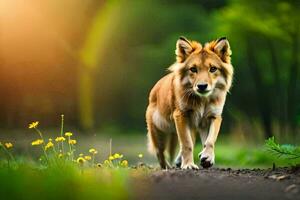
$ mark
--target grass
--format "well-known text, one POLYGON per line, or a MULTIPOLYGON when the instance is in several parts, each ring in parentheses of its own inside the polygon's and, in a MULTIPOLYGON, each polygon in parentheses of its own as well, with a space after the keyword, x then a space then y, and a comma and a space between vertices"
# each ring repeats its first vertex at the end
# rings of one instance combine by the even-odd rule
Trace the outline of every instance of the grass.
MULTIPOLYGON (((7 141, 0 144, 1 151, 0 156, 0 196, 4 199, 35 199, 39 198, 46 199, 104 199, 108 200, 113 199, 120 200, 132 198, 133 194, 132 177, 142 177, 153 170, 147 167, 150 165, 158 166, 155 157, 151 156, 146 153, 146 134, 121 134, 114 131, 106 134, 95 134, 87 136, 79 135, 64 131, 63 116, 60 129, 56 135, 43 133, 39 128, 39 122, 34 122, 29 125, 30 130, 35 130, 28 139, 29 134, 14 142, 7 141), (141 165, 138 163, 147 163, 147 165, 141 165)), ((244 168, 271 167, 275 162, 276 166, 286 166, 289 162, 279 159, 275 156, 271 155, 264 146, 244 145, 231 144, 226 138, 220 138, 216 146, 216 167, 244 168)), ((199 143, 195 149, 195 159, 198 163, 197 153, 201 151, 201 146, 199 143)))
POLYGON ((89 169, 81 170, 73 165, 65 165, 61 167, 56 166, 45 169, 36 168, 27 164, 22 164, 15 168, 5 168, 1 167, 0 172, 0 180, 2 180, 0 186, 0 196, 4 199, 24 199, 28 200, 35 199, 109 199, 129 199, 130 191, 128 180, 128 170, 124 169, 120 170, 111 170, 89 169))
MULTIPOLYGON (((110 142, 109 153, 102 162, 98 157, 98 149, 89 144, 89 148, 84 151, 78 151, 77 145, 79 140, 74 138, 77 136, 71 132, 64 132, 64 119, 62 114, 62 121, 59 135, 55 135, 56 139, 42 132, 39 127, 39 122, 33 122, 29 125, 29 129, 33 130, 35 135, 34 140, 30 142, 32 147, 37 152, 35 156, 14 156, 15 143, 7 141, 0 143, 0 181, 0 197, 6 199, 38 199, 36 198, 48 199, 129 199, 131 194, 130 182, 130 176, 136 176, 145 173, 144 167, 138 167, 134 170, 130 169, 128 162, 122 154, 113 152, 112 147, 112 142, 110 142)), ((139 161, 143 158, 143 154, 139 153, 137 156, 139 161)))

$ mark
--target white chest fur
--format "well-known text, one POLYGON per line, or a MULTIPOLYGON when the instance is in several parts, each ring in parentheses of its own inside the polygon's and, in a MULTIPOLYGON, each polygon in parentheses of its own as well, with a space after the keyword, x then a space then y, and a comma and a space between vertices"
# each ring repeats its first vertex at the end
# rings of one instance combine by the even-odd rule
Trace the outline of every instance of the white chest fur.
POLYGON ((195 127, 199 128, 200 127, 204 127, 208 125, 207 123, 208 123, 211 117, 220 116, 222 113, 223 109, 223 105, 216 105, 208 104, 204 104, 198 107, 198 108, 191 111, 190 120, 190 124, 195 127))

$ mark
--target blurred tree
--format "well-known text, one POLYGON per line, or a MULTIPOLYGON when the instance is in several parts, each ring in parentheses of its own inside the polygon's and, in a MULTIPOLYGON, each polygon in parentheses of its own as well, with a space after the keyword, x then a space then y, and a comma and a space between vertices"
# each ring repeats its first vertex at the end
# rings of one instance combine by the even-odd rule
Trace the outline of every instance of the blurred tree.
MULTIPOLYGON (((283 1, 279 0, 263 1, 256 0, 252 1, 248 1, 244 0, 240 1, 232 0, 226 8, 222 9, 221 13, 217 14, 218 23, 221 24, 218 28, 230 35, 233 41, 246 50, 246 54, 237 53, 240 58, 236 66, 244 66, 244 60, 248 60, 248 64, 254 83, 255 88, 251 91, 257 99, 256 104, 262 120, 266 137, 273 135, 272 122, 275 122, 286 129, 281 128, 282 135, 289 131, 296 135, 297 130, 296 128, 297 112, 299 105, 298 103, 300 99, 298 82, 299 76, 299 13, 299 1, 283 1)), ((241 105, 241 108, 250 105, 241 105)), ((246 85, 241 80, 241 85, 246 85)), ((252 103, 251 108, 256 107, 252 103)), ((244 80, 249 81, 249 79, 244 80)))
POLYGON ((108 34, 106 44, 100 46, 105 50, 101 56, 96 76, 100 77, 95 85, 96 97, 96 118, 101 125, 108 125, 112 124, 126 128, 141 130, 145 128, 144 115, 148 99, 148 95, 151 88, 159 78, 163 76, 166 72, 167 67, 175 61, 174 53, 176 41, 182 34, 189 38, 201 41, 207 41, 216 38, 209 34, 211 29, 212 24, 207 20, 208 16, 207 12, 198 1, 191 1, 176 4, 167 1, 149 0, 142 1, 119 1, 121 9, 114 17, 106 18, 108 24, 116 24, 108 34))
POLYGON ((141 130, 145 129, 144 117, 149 91, 158 79, 167 73, 165 69, 175 61, 174 56, 175 43, 179 36, 183 35, 190 39, 206 42, 227 35, 234 52, 232 58, 236 73, 231 95, 228 96, 224 113, 225 122, 222 127, 223 133, 232 128, 244 133, 264 130, 265 138, 278 133, 297 133, 300 124, 299 43, 299 1, 285 0, 254 1, 240 0, 179 0, 175 2, 171 0, 115 0, 109 1, 101 0, 49 0, 43 1, 29 0, 21 4, 8 0, 0 1, 1 12, 0 59, 1 81, 0 90, 3 96, 0 100, 0 107, 3 112, 0 116, 2 125, 14 126, 17 122, 23 126, 30 119, 39 119, 50 124, 56 124, 57 115, 63 113, 71 117, 72 123, 86 129, 108 126, 141 130))
POLYGON ((94 85, 97 84, 94 74, 96 69, 99 65, 99 63, 102 59, 101 55, 103 55, 105 51, 109 50, 108 46, 108 37, 111 33, 114 26, 116 24, 111 21, 117 15, 120 10, 119 1, 107 1, 97 12, 91 24, 90 28, 87 32, 86 39, 80 52, 80 57, 81 59, 79 73, 79 88, 78 93, 79 116, 80 124, 81 128, 88 129, 94 128, 95 122, 94 117, 95 119, 95 101, 94 96, 95 90, 94 85))

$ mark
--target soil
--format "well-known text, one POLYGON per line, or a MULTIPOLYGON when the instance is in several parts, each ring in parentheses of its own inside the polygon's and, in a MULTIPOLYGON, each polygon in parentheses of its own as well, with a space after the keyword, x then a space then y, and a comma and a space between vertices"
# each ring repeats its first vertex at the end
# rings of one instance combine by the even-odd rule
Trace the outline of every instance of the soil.
POLYGON ((190 200, 199 199, 203 200, 208 199, 224 200, 229 199, 231 200, 240 199, 244 200, 249 199, 277 200, 292 199, 300 199, 300 167, 295 167, 293 168, 261 169, 247 169, 233 170, 229 168, 217 168, 194 170, 182 170, 178 169, 164 170, 158 170, 152 173, 146 178, 142 180, 135 180, 133 183, 137 194, 136 199, 143 200, 153 199, 158 200, 190 200))

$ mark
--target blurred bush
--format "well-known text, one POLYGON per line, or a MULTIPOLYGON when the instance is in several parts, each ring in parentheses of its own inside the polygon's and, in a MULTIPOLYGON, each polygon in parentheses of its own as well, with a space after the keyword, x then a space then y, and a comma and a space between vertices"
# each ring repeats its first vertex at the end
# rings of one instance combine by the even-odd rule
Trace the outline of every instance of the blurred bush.
POLYGON ((280 136, 284 139, 297 137, 299 130, 300 107, 298 103, 300 99, 299 67, 299 1, 277 0, 264 1, 228 0, 198 1, 194 0, 186 1, 155 0, 131 1, 122 0, 106 1, 89 0, 39 1, 31 0, 23 4, 15 0, 5 0, 0 3, 3 15, 1 19, 0 76, 0 89, 2 96, 0 100, 0 123, 1 127, 24 126, 27 122, 37 118, 51 126, 57 122, 60 113, 66 114, 74 126, 89 129, 115 126, 123 129, 136 130, 145 132, 144 114, 150 89, 160 77, 167 73, 166 68, 175 61, 174 54, 176 40, 181 35, 204 43, 226 35, 229 39, 233 53, 232 59, 235 70, 234 84, 225 106, 223 132, 231 132, 234 137, 246 140, 262 140, 272 135, 280 136))

